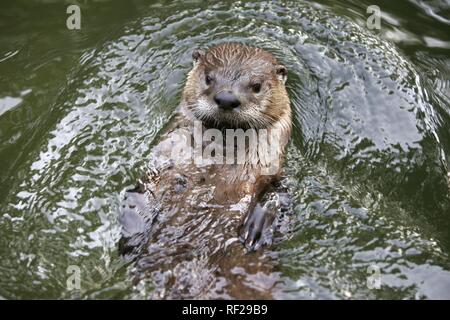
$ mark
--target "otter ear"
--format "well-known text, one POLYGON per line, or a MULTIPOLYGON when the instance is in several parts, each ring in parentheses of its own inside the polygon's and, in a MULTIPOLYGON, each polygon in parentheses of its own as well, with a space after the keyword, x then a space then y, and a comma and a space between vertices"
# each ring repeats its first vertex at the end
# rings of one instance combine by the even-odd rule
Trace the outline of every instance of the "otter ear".
POLYGON ((282 65, 278 65, 274 68, 276 68, 276 73, 279 79, 284 83, 286 82, 287 78, 287 73, 288 73, 286 68, 282 65))
POLYGON ((200 49, 196 49, 192 54, 193 62, 195 67, 198 63, 199 63, 205 54, 204 50, 200 49))

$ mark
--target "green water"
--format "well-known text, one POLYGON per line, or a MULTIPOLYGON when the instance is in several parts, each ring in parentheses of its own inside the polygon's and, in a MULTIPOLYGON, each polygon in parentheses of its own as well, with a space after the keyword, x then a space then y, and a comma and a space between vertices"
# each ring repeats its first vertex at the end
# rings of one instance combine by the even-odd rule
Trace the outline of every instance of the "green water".
POLYGON ((450 1, 275 1, 265 2, 237 1, 81 1, 81 30, 67 30, 66 23, 68 1, 22 1, 0 2, 0 298, 146 298, 153 286, 133 286, 130 274, 133 265, 126 264, 118 254, 117 243, 120 237, 119 210, 124 191, 136 182, 154 139, 177 105, 194 48, 226 41, 239 41, 260 46, 274 53, 289 70, 288 88, 294 112, 294 130, 285 170, 294 203, 290 232, 267 252, 277 260, 276 272, 281 276, 278 298, 397 299, 450 298, 450 190, 447 178, 450 156, 450 1), (375 3, 382 9, 381 30, 368 30, 366 8, 375 3), (80 267, 81 290, 67 288, 68 266, 80 267), (367 285, 371 267, 379 270, 379 289, 367 285))

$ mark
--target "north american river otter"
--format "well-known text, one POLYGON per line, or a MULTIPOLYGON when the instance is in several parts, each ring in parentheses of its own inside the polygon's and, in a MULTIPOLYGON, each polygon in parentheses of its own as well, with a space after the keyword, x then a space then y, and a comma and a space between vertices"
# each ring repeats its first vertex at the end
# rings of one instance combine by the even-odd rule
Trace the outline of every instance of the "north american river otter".
POLYGON ((250 298, 270 296, 270 280, 264 284, 269 288, 250 288, 241 284, 247 274, 255 274, 264 269, 263 253, 245 254, 271 242, 272 227, 276 211, 280 204, 280 199, 263 197, 280 176, 284 152, 291 130, 291 115, 290 102, 285 87, 287 71, 272 54, 262 49, 237 43, 226 43, 193 52, 193 69, 189 72, 179 108, 160 136, 152 151, 147 172, 134 189, 127 193, 120 220, 123 227, 121 249, 124 256, 136 261, 137 278, 149 278, 139 275, 144 273, 151 276, 155 288, 161 287, 156 297, 250 298))

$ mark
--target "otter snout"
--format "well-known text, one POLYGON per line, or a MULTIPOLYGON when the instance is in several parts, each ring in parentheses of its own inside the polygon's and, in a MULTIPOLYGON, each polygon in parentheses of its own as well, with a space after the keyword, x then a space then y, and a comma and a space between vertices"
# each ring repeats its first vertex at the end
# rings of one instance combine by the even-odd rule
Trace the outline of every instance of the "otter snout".
POLYGON ((215 94, 214 99, 214 100, 217 104, 219 108, 219 109, 226 110, 231 110, 240 106, 241 104, 238 98, 230 91, 222 91, 215 94))

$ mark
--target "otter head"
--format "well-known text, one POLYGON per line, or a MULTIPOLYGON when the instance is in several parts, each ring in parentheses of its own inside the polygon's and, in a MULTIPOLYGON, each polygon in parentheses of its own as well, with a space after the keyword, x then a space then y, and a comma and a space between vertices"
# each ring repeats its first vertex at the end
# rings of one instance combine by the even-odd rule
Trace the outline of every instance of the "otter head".
POLYGON ((194 67, 189 74, 183 94, 183 102, 187 109, 191 111, 195 117, 207 126, 221 128, 267 128, 286 114, 290 114, 289 101, 285 87, 287 72, 286 68, 278 63, 274 56, 268 52, 258 48, 236 43, 227 43, 215 46, 205 50, 196 50, 193 54, 194 67))

